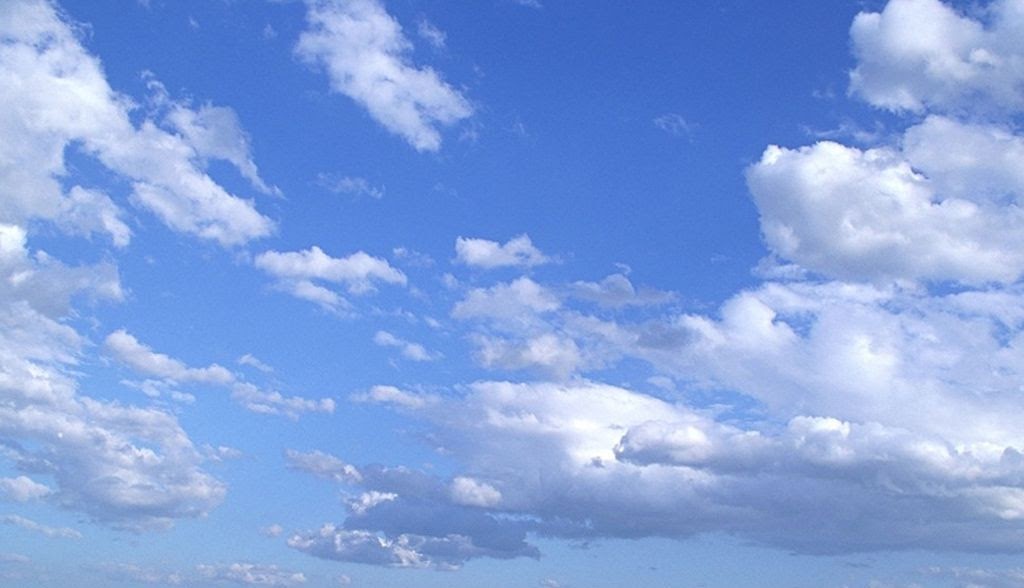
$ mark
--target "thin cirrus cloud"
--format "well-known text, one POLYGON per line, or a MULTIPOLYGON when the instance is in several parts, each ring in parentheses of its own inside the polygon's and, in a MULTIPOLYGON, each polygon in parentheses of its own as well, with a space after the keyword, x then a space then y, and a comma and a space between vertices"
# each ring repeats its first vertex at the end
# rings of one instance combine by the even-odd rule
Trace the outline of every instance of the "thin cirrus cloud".
POLYGON ((332 90, 347 96, 365 108, 371 117, 391 132, 400 136, 418 151, 438 151, 442 141, 439 128, 459 122, 473 114, 473 107, 463 95, 444 81, 436 71, 428 67, 417 67, 410 62, 409 55, 412 46, 396 19, 376 0, 307 0, 307 27, 299 39, 294 51, 301 59, 323 69, 328 76, 332 90))

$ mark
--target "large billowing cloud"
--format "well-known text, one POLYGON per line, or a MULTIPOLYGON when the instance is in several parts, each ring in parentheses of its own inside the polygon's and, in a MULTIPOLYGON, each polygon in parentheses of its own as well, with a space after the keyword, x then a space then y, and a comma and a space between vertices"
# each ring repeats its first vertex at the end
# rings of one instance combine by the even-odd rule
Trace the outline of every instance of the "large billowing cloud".
POLYGON ((952 7, 937 0, 891 0, 881 13, 860 13, 851 27, 853 49, 859 63, 851 73, 851 91, 873 105, 896 111, 924 112, 928 111, 991 114, 1024 110, 1024 95, 1020 90, 1024 77, 1024 10, 1018 0, 997 0, 986 7, 983 19, 960 14, 952 7))
POLYGON ((66 194, 60 183, 66 177, 65 150, 74 148, 93 158, 131 183, 131 202, 153 213, 172 229, 231 246, 271 234, 275 224, 256 210, 252 202, 229 193, 204 172, 202 162, 212 157, 232 162, 263 191, 271 190, 259 179, 233 112, 223 108, 205 107, 196 112, 178 104, 169 119, 182 134, 172 133, 148 118, 136 125, 130 121, 131 101, 110 88, 98 59, 89 54, 80 43, 74 30, 59 17, 51 4, 41 0, 15 0, 6 4, 0 19, 0 131, 5 139, 0 145, 0 185, 4 186, 0 207, 0 220, 17 223, 34 218, 53 220, 73 233, 107 233, 119 247, 128 243, 131 233, 118 206, 102 191, 74 185, 66 194))
MULTIPOLYGON (((636 291, 624 276, 562 288, 523 277, 504 283, 466 287, 450 316, 471 328, 470 339, 482 368, 532 371, 537 381, 481 381, 429 396, 385 386, 358 397, 416 416, 431 429, 427 439, 462 468, 447 480, 401 468, 355 467, 341 482, 362 492, 344 522, 293 535, 290 545, 321 557, 406 566, 447 561, 427 554, 446 533, 460 533, 479 548, 481 527, 443 526, 432 517, 465 509, 498 525, 519 520, 529 532, 562 537, 681 537, 721 531, 769 545, 817 554, 905 548, 1020 551, 1024 535, 1024 435, 1016 417, 1024 411, 1024 292, 1021 288, 1024 182, 1024 140, 1013 124, 1023 107, 1020 90, 1024 11, 1019 2, 994 2, 983 24, 933 0, 892 0, 882 13, 858 15, 851 32, 857 61, 851 80, 852 93, 883 109, 914 116, 894 142, 860 148, 829 141, 801 147, 770 147, 746 173, 770 255, 793 272, 734 294, 714 312, 640 314, 636 291), (637 360, 653 372, 657 390, 599 383, 603 368, 637 360), (577 307, 574 298, 597 301, 601 312, 577 307)), ((466 265, 528 267, 526 247, 461 239, 458 259, 466 265)), ((520 548, 498 554, 445 545, 445 551, 467 557, 529 555, 516 542, 520 548)))
MULTIPOLYGON (((132 123, 132 101, 110 89, 100 64, 79 42, 78 31, 64 21, 49 1, 14 0, 0 10, 0 152, 0 358, 0 445, 5 462, 24 475, 4 479, 4 494, 14 500, 43 500, 116 527, 138 529, 168 526, 178 519, 202 517, 223 500, 227 486, 202 469, 207 458, 196 448, 173 414, 159 408, 143 408, 95 398, 79 390, 79 366, 92 350, 92 343, 72 326, 78 300, 119 301, 125 296, 117 266, 111 261, 71 266, 30 245, 31 230, 53 227, 76 239, 104 235, 117 249, 128 246, 134 233, 118 200, 125 196, 75 183, 80 180, 64 161, 69 150, 93 159, 128 184, 128 201, 154 214, 172 229, 230 246, 270 234, 274 223, 256 211, 252 202, 228 193, 203 170, 208 159, 221 158, 235 164, 261 190, 271 191, 259 177, 233 112, 208 106, 194 112, 181 104, 174 105, 177 123, 147 119, 132 123)), ((165 356, 151 354, 128 334, 120 331, 113 342, 129 359, 163 377, 197 381, 223 381, 228 375, 224 369, 193 369, 165 356)))
POLYGON ((1015 282, 1024 271, 1024 254, 1018 244, 1024 228, 1024 215, 1019 205, 1024 195, 1024 140, 1001 126, 971 124, 933 115, 905 132, 901 149, 885 147, 864 150, 827 141, 797 149, 770 147, 748 173, 749 184, 759 210, 765 239, 776 254, 823 275, 852 280, 951 280, 980 285, 986 282, 1015 282))
POLYGON ((461 93, 442 80, 441 76, 429 67, 418 68, 410 62, 408 56, 412 46, 404 34, 400 25, 377 0, 306 0, 308 29, 303 32, 294 51, 305 61, 323 68, 329 77, 332 90, 349 97, 365 108, 374 119, 390 131, 402 137, 418 151, 437 151, 441 145, 439 126, 451 125, 473 114, 473 108, 461 93))
MULTIPOLYGON (((1016 448, 992 434, 987 441, 969 445, 896 424, 801 415, 775 426, 758 420, 745 425, 720 421, 713 410, 699 410, 614 386, 579 380, 573 384, 481 382, 472 385, 465 396, 444 404, 423 405, 423 418, 437 425, 438 448, 460 459, 473 478, 455 478, 450 496, 490 512, 524 515, 535 532, 573 537, 684 536, 723 529, 772 544, 810 552, 835 552, 898 548, 910 542, 920 548, 1009 549, 1022 539, 1024 459, 1016 448)), ((380 523, 373 518, 359 522, 371 531, 380 523)))

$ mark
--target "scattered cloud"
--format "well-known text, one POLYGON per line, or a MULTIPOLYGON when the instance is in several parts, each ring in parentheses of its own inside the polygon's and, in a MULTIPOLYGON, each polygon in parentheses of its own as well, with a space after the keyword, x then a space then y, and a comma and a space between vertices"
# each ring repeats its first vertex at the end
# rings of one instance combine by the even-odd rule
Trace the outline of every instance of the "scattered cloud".
POLYGON ((438 398, 432 395, 411 393, 393 386, 383 385, 375 385, 366 392, 353 395, 351 399, 356 402, 380 404, 409 409, 419 409, 437 402, 438 398))
POLYGON ((163 354, 154 352, 126 331, 122 329, 109 334, 105 341, 105 347, 115 358, 143 375, 165 378, 180 383, 190 382, 212 384, 228 384, 234 381, 235 377, 230 371, 216 364, 201 368, 190 368, 180 361, 163 354))
POLYGON ((27 502, 44 498, 53 493, 53 490, 47 486, 34 481, 26 476, 19 476, 14 478, 0 478, 0 494, 6 495, 7 499, 16 502, 27 502))
POLYGON ((676 113, 666 113, 653 119, 654 125, 661 130, 673 135, 689 138, 692 138, 693 134, 696 129, 697 125, 688 121, 682 116, 676 113))
POLYGON ((378 331, 373 338, 374 343, 379 346, 386 347, 390 347, 399 349, 403 357, 412 361, 420 362, 435 361, 441 358, 440 354, 428 351, 425 347, 420 344, 407 341, 397 337, 386 331, 378 331))
POLYGON ((446 34, 426 19, 421 19, 417 25, 417 33, 420 38, 427 42, 430 46, 436 50, 444 49, 446 45, 446 34))
POLYGON ((597 282, 591 282, 577 281, 572 284, 572 293, 575 297, 593 302, 603 307, 612 308, 621 308, 631 306, 654 306, 671 302, 677 298, 674 293, 642 288, 637 290, 625 274, 612 274, 597 282))
POLYGON ((362 479, 360 472, 353 466, 346 463, 334 456, 317 450, 305 453, 290 449, 285 452, 286 459, 290 468, 312 474, 318 477, 329 479, 343 483, 359 483, 362 479))
POLYGON ((82 534, 78 531, 74 529, 63 527, 59 528, 43 525, 32 520, 18 515, 6 515, 0 518, 0 522, 9 525, 18 527, 25 530, 41 534, 49 538, 82 539, 82 534))
POLYGON ((405 274, 392 266, 385 260, 360 251, 343 258, 333 258, 315 245, 306 250, 295 252, 266 251, 255 258, 255 265, 278 280, 278 286, 299 298, 312 301, 330 310, 340 311, 349 308, 349 303, 334 291, 315 283, 314 280, 345 285, 349 294, 362 295, 375 291, 378 282, 403 286, 408 282, 405 274))
POLYGON ((284 529, 281 525, 277 524, 271 524, 271 525, 264 527, 260 529, 260 533, 265 536, 272 538, 277 537, 284 533, 284 529))
POLYGON ((238 365, 248 366, 265 373, 273 373, 273 368, 251 354, 246 353, 237 360, 238 365))
POLYGON ((174 586, 187 585, 187 577, 183 573, 142 567, 134 564, 124 563, 103 563, 87 566, 87 568, 97 571, 105 578, 117 582, 129 582, 135 585, 143 584, 158 585, 169 585, 174 586))
POLYGON ((217 364, 202 368, 189 367, 183 362, 164 354, 155 352, 138 341, 135 337, 123 330, 118 330, 108 336, 104 345, 116 359, 143 375, 163 378, 173 383, 192 383, 217 385, 229 388, 233 399, 249 411, 263 414, 282 415, 295 420, 303 413, 312 412, 332 413, 336 404, 330 397, 317 400, 298 397, 286 397, 276 391, 263 389, 242 379, 236 374, 217 364))
POLYGON ((347 96, 367 109, 371 117, 390 131, 402 137, 418 151, 438 151, 442 142, 439 127, 453 124, 472 115, 473 108, 464 96, 445 82, 437 72, 429 67, 419 68, 411 63, 408 56, 412 47, 401 26, 377 0, 306 0, 308 27, 300 36, 295 52, 301 59, 326 71, 333 91, 347 96))
POLYGON ((347 176, 339 176, 332 174, 320 173, 317 177, 317 184, 323 188, 333 193, 340 194, 345 194, 358 197, 363 196, 369 197, 375 199, 381 199, 385 194, 386 190, 384 186, 374 186, 366 179, 361 177, 347 176))
POLYGON ((308 580, 303 573, 284 570, 275 565, 270 565, 247 563, 233 563, 229 564, 201 564, 195 567, 200 579, 249 585, 288 587, 304 585, 308 580))
POLYGON ((490 269, 502 267, 523 267, 527 268, 548 263, 553 261, 534 246, 529 236, 524 234, 513 238, 504 244, 484 239, 459 237, 455 242, 456 258, 458 262, 469 266, 490 269))

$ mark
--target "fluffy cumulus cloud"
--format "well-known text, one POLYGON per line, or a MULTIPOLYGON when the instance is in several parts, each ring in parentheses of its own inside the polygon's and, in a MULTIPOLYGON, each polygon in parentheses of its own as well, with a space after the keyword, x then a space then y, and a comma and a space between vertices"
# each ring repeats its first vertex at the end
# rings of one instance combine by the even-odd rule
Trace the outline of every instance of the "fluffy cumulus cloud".
POLYGON ((1024 30, 1024 9, 1014 0, 997 0, 970 17, 937 0, 891 0, 880 13, 861 13, 850 28, 857 65, 851 75, 851 91, 875 106, 925 117, 905 130, 899 144, 863 149, 830 142, 795 149, 770 147, 748 173, 748 182, 760 212, 765 240, 776 254, 818 273, 847 280, 951 280, 978 286, 987 282, 1015 283, 1024 270, 1024 261, 1015 243, 1024 227, 1019 204, 1024 194, 1020 171, 1024 156, 1024 139, 1015 132, 1012 119, 1024 109, 1020 88, 1024 77, 1024 49, 1019 41, 1024 30))
POLYGON ((212 157, 240 165, 241 172, 264 188, 256 173, 244 141, 239 144, 237 122, 229 110, 209 107, 194 112, 178 106, 171 125, 185 130, 180 135, 147 118, 136 125, 130 120, 131 101, 115 92, 107 83, 100 62, 82 47, 74 30, 60 18, 51 4, 41 0, 16 0, 8 4, 0 18, 0 86, 0 131, 7 139, 0 148, 0 184, 4 185, 0 220, 17 223, 30 219, 49 219, 73 234, 107 233, 115 245, 124 246, 132 234, 118 206, 103 192, 87 186, 73 186, 66 192, 61 185, 66 176, 65 151, 75 148, 125 179, 131 186, 130 200, 154 214, 172 229, 233 246, 272 233, 275 224, 256 210, 252 202, 229 193, 204 172, 202 162, 212 157), (225 127, 235 134, 235 146, 229 149, 223 140, 225 127))
POLYGON ((463 95, 443 80, 437 72, 428 67, 417 67, 408 60, 412 47, 397 20, 389 14, 378 0, 306 0, 308 28, 300 36, 295 52, 300 58, 326 70, 333 91, 347 96, 365 108, 373 119, 420 151, 438 151, 442 141, 439 127, 453 124, 472 115, 474 109, 463 95))
POLYGON ((759 211, 765 240, 777 255, 826 276, 856 280, 926 279, 959 281, 972 284, 1015 281, 1024 271, 1024 256, 1014 244, 1024 228, 1024 215, 1017 203, 1024 193, 1019 171, 1024 158, 1021 140, 1000 127, 971 125, 935 115, 906 131, 902 149, 883 147, 864 150, 828 141, 797 149, 769 147, 757 164, 748 169, 748 182, 759 211))
POLYGON ((1020 41, 1024 31, 1024 9, 1017 0, 997 0, 988 5, 982 18, 961 14, 953 7, 936 0, 891 0, 880 13, 860 13, 851 27, 851 37, 858 64, 851 74, 851 91, 874 105, 896 111, 981 111, 986 114, 1024 110, 1024 97, 1019 90, 1024 80, 1024 48, 1020 41))
POLYGON ((501 267, 531 267, 551 262, 552 260, 535 247, 528 235, 524 234, 513 238, 503 244, 486 239, 458 237, 455 244, 456 254, 456 260, 460 263, 485 269, 489 269, 501 267))

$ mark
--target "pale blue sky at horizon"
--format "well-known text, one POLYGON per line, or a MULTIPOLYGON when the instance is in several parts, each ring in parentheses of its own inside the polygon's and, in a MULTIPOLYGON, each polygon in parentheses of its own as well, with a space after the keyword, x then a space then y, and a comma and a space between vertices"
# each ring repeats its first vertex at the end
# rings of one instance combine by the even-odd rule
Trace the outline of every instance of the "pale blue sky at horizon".
POLYGON ((141 586, 860 587, 1024 587, 1024 379, 1024 0, 943 3, 937 0, 649 2, 502 0, 462 3, 413 0, 172 1, 0 0, 0 586, 141 586))

